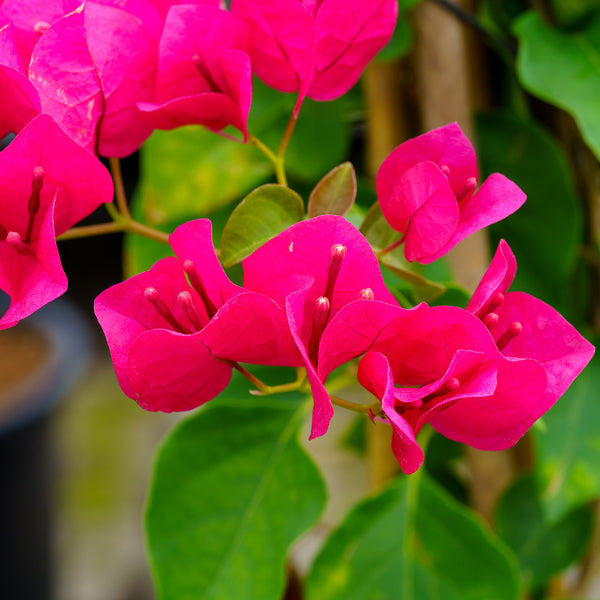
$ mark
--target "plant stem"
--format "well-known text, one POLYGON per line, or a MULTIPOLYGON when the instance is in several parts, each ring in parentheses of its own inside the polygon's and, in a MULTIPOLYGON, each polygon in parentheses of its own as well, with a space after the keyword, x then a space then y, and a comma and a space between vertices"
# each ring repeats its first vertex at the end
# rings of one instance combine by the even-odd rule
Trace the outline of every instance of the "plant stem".
POLYGON ((265 144, 259 139, 253 135, 249 135, 248 142, 258 148, 270 161, 274 169, 278 183, 287 187, 287 180, 285 172, 283 158, 277 155, 265 144))
POLYGON ((125 220, 125 225, 124 230, 131 233, 135 233, 142 236, 168 245, 169 243, 169 235, 166 233, 156 229, 149 227, 130 218, 125 220))
POLYGON ((250 382, 254 384, 259 391, 264 394, 268 394, 269 387, 257 377, 248 371, 236 362, 230 362, 231 366, 234 368, 250 381, 250 382))
POLYGON ((131 215, 127 203, 119 158, 112 157, 108 158, 114 185, 116 203, 121 214, 126 217, 131 218, 131 215))
POLYGON ((278 157, 283 161, 288 146, 293 132, 297 122, 297 117, 292 113, 288 122, 280 143, 277 154, 278 157))
POLYGON ((110 223, 105 223, 86 226, 74 227, 55 238, 59 241, 89 237, 106 234, 120 232, 124 231, 124 224, 121 222, 108 222, 110 223))
POLYGON ((380 258, 385 255, 392 251, 401 245, 404 241, 405 235, 402 235, 401 238, 389 246, 377 252, 376 255, 379 259, 380 258))
POLYGON ((345 400, 336 396, 330 396, 332 403, 336 405, 352 411, 361 413, 369 415, 369 414, 374 413, 376 414, 381 411, 381 407, 379 402, 375 403, 371 405, 367 405, 359 404, 345 400))

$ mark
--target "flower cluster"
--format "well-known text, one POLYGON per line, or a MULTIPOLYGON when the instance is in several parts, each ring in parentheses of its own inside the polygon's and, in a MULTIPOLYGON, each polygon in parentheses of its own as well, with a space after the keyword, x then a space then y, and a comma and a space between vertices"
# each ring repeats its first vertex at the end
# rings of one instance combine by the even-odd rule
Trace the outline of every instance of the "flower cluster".
POLYGON ((234 286, 222 272, 212 248, 209 221, 201 220, 181 226, 169 238, 177 257, 162 260, 151 269, 102 293, 96 300, 96 314, 106 334, 122 389, 148 410, 188 410, 209 401, 226 386, 236 362, 305 367, 314 400, 311 438, 325 434, 334 411, 325 384, 332 370, 360 356, 358 381, 381 401, 381 410, 373 416, 393 425, 393 450, 405 473, 413 472, 423 463, 423 454, 414 437, 427 421, 447 437, 481 449, 498 450, 511 447, 540 416, 548 410, 590 360, 594 347, 548 305, 526 294, 506 291, 515 274, 515 259, 504 241, 466 310, 445 306, 431 307, 423 303, 410 310, 402 308, 385 286, 376 257, 363 235, 342 217, 323 216, 297 223, 259 248, 244 261, 244 287, 234 286))
POLYGON ((67 282, 59 260, 54 239, 112 197, 112 183, 107 171, 93 154, 123 158, 138 149, 154 129, 169 129, 188 124, 199 124, 217 132, 232 124, 247 138, 247 121, 252 99, 252 74, 271 70, 285 59, 262 60, 259 49, 266 29, 287 61, 296 85, 274 83, 275 88, 298 93, 299 104, 313 80, 319 80, 320 93, 311 95, 324 99, 336 98, 354 84, 369 60, 390 39, 396 21, 396 0, 385 0, 367 9, 360 0, 322 0, 318 2, 279 0, 260 2, 238 0, 228 12, 219 0, 196 0, 187 4, 174 0, 48 0, 44 2, 0 1, 0 141, 17 133, 17 138, 0 158, 3 189, 0 195, 0 288, 11 296, 11 308, 0 320, 0 328, 9 327, 66 291, 67 282), (295 47, 303 66, 296 64, 295 47))
MULTIPOLYGON (((370 415, 393 426, 393 451, 405 473, 414 472, 424 460, 415 436, 427 421, 447 437, 482 449, 499 450, 511 446, 561 396, 591 358, 594 348, 550 306, 524 293, 509 292, 517 262, 504 241, 466 309, 447 306, 402 308, 384 282, 378 259, 393 246, 376 255, 365 237, 342 216, 323 215, 297 223, 265 243, 243 260, 243 286, 230 282, 213 249, 211 222, 203 218, 180 225, 168 239, 175 255, 157 262, 151 269, 106 290, 96 299, 95 312, 106 336, 122 391, 150 411, 190 411, 215 397, 226 387, 235 368, 253 380, 243 363, 303 368, 314 399, 311 438, 326 434, 334 410, 326 381, 334 369, 359 358, 357 381, 378 399, 370 415)), ((0 155, 0 288, 11 296, 11 307, 0 319, 0 328, 10 327, 65 291, 67 284, 54 239, 112 197, 112 179, 95 155, 121 158, 136 150, 153 130, 197 123, 217 132, 231 124, 247 139, 253 73, 279 91, 296 93, 295 120, 305 97, 326 101, 344 94, 357 80, 367 63, 391 38, 397 15, 397 0, 232 0, 230 11, 218 0, 196 0, 188 5, 172 0, 48 0, 43 3, 6 0, 0 3, 0 138, 11 132, 18 135, 0 155)), ((474 149, 455 123, 403 143, 383 162, 376 181, 381 210, 390 227, 400 232, 406 261, 433 262, 470 234, 511 214, 525 202, 525 194, 503 175, 493 174, 477 189, 478 176, 474 149)))

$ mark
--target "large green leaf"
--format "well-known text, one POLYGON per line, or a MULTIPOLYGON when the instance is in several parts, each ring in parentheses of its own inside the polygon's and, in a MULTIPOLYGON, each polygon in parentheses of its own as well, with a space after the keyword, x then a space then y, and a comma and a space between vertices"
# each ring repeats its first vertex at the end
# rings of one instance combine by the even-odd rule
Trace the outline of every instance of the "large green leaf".
POLYGON ((358 505, 328 540, 316 560, 307 582, 307 600, 482 600, 517 600, 518 584, 514 558, 497 538, 485 529, 480 520, 422 474, 400 478, 381 494, 358 505))
POLYGON ((534 431, 537 446, 539 482, 542 488, 541 501, 548 517, 553 523, 572 509, 600 495, 600 430, 598 426, 600 422, 600 356, 596 355, 589 365, 556 404, 544 417, 545 429, 534 431))
POLYGON ((567 34, 545 24, 538 13, 530 11, 516 20, 514 30, 519 40, 519 46, 517 60, 517 74, 523 86, 530 92, 544 100, 568 111, 575 119, 583 137, 599 159, 600 155, 600 13, 591 19, 583 31, 571 34, 567 34))
POLYGON ((285 585, 285 559, 291 544, 316 522, 325 505, 324 484, 314 464, 298 443, 298 430, 309 409, 299 394, 286 394, 287 401, 278 397, 252 398, 242 391, 250 386, 246 382, 229 389, 205 409, 181 423, 168 437, 158 453, 146 518, 148 546, 155 585, 162 600, 279 600, 285 585))
POLYGON ((260 246, 286 229, 304 218, 304 203, 298 194, 289 188, 278 184, 265 184, 251 192, 236 208, 232 213, 224 228, 221 243, 221 258, 224 265, 229 266, 239 263, 260 246))
POLYGON ((478 117, 477 124, 480 151, 479 157, 484 175, 499 171, 516 182, 527 195, 526 203, 514 214, 491 227, 495 244, 501 238, 505 238, 515 253, 519 265, 513 288, 528 292, 543 299, 562 311, 566 306, 570 280, 575 268, 578 248, 583 236, 581 210, 566 161, 555 140, 545 130, 535 123, 511 113, 502 112, 478 117))
POLYGON ((514 482, 500 500, 496 517, 498 533, 516 554, 519 560, 523 578, 528 587, 540 587, 553 576, 562 571, 578 560, 584 553, 591 536, 593 517, 592 510, 587 506, 581 507, 566 515, 557 523, 549 523, 543 511, 534 476, 527 474, 514 482))

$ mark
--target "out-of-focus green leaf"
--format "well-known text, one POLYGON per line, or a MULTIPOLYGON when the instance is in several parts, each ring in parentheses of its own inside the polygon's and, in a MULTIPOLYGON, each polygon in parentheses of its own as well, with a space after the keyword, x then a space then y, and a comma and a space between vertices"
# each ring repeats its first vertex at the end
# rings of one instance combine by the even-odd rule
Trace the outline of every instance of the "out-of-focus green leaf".
POLYGON ((357 189, 356 174, 353 166, 350 162, 346 162, 333 169, 319 181, 310 196, 307 207, 307 214, 309 218, 315 217, 321 215, 338 215, 342 216, 346 215, 353 205, 356 197, 357 189))
POLYGON ((600 495, 600 430, 598 426, 600 422, 600 356, 596 355, 564 395, 544 417, 546 431, 534 431, 537 448, 539 484, 542 490, 541 499, 543 507, 550 521, 555 522, 572 509, 600 495))
POLYGON ((528 292, 543 299, 564 312, 571 278, 575 269, 578 248, 582 239, 582 217, 572 178, 563 155, 554 139, 537 124, 511 113, 501 113, 478 116, 477 125, 479 144, 479 157, 483 171, 486 176, 493 172, 500 172, 518 184, 528 196, 525 203, 516 213, 490 227, 496 244, 502 237, 508 242, 515 254, 518 264, 517 274, 513 288, 528 292))
MULTIPOLYGON (((308 99, 304 100, 299 118, 285 156, 285 167, 290 177, 314 181, 321 177, 325 173, 345 160, 348 154, 350 142, 351 127, 346 108, 347 100, 343 97, 332 102, 318 102, 308 99)), ((285 117, 286 122, 289 117, 289 113, 285 117)))
POLYGON ((401 233, 392 229, 384 217, 378 202, 370 207, 360 227, 360 231, 366 238, 374 249, 383 249, 388 247, 400 239, 401 233))
POLYGON ((459 504, 422 474, 401 478, 380 494, 358 505, 328 540, 315 561, 307 582, 307 600, 482 600, 516 600, 518 596, 518 582, 514 558, 497 538, 485 529, 476 516, 459 504))
POLYGON ((518 15, 526 10, 527 6, 525 0, 484 0, 479 6, 480 18, 482 13, 501 31, 508 31, 513 21, 518 15))
POLYGON ((589 17, 595 12, 600 10, 600 0, 551 0, 552 9, 558 23, 564 26, 570 26, 582 21, 585 17, 589 17))
POLYGON ((530 11, 516 20, 514 30, 519 40, 519 47, 517 59, 517 74, 523 86, 529 91, 544 100, 566 110, 575 118, 584 139, 600 160, 600 112, 599 108, 600 88, 600 14, 595 15, 583 30, 573 34, 567 34, 545 24, 538 13, 530 11))
POLYGON ((222 206, 238 201, 249 190, 263 182, 272 175, 272 167, 265 157, 254 147, 235 142, 196 126, 187 126, 171 131, 156 131, 141 149, 141 196, 144 219, 149 225, 153 225, 208 215, 222 206))
POLYGON ((220 246, 222 263, 226 266, 231 266, 240 262, 261 245, 286 229, 304 218, 304 204, 299 195, 289 188, 276 184, 266 184, 253 191, 236 207, 224 228, 220 246))
POLYGON ((593 513, 588 506, 581 507, 563 517, 559 522, 552 524, 547 521, 542 508, 534 475, 528 474, 514 482, 501 498, 498 507, 496 517, 497 530, 501 538, 508 544, 518 557, 523 579, 527 586, 536 588, 542 585, 552 577, 577 561, 583 555, 590 540, 593 520, 593 513))
POLYGON ((180 423, 164 442, 158 454, 146 517, 148 545, 154 579, 160 600, 280 600, 285 584, 285 560, 291 544, 314 523, 324 508, 325 500, 324 484, 313 462, 298 443, 298 432, 309 408, 298 393, 291 400, 273 396, 257 399, 242 393, 243 385, 236 390, 230 389, 205 409, 180 423))

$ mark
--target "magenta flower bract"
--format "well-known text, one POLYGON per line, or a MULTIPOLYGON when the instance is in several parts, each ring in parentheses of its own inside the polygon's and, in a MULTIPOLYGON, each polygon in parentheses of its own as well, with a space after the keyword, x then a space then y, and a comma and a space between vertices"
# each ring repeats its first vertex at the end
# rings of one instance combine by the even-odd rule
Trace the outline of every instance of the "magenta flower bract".
POLYGON ((170 129, 187 124, 200 124, 217 131, 231 124, 247 136, 246 126, 252 98, 251 66, 247 52, 247 35, 241 21, 228 12, 221 9, 217 6, 205 5, 174 6, 168 13, 159 47, 159 64, 155 101, 137 104, 147 114, 149 121, 155 128, 170 129))
POLYGON ((479 317, 489 329, 500 351, 507 357, 523 357, 535 359, 544 367, 549 379, 544 398, 545 410, 549 409, 566 390, 591 359, 594 353, 594 346, 590 343, 552 307, 531 295, 521 292, 508 292, 517 268, 515 257, 507 243, 501 240, 489 267, 465 309, 479 317))
POLYGON ((493 174, 484 181, 480 188, 476 191, 478 175, 475 153, 470 143, 455 122, 402 143, 383 162, 377 176, 377 193, 381 209, 390 226, 403 234, 404 251, 406 260, 429 263, 446 254, 451 248, 474 232, 510 215, 524 203, 526 196, 518 186, 500 174, 493 174))
POLYGON ((253 70, 267 85, 284 92, 298 92, 296 114, 305 96, 320 100, 331 100, 344 94, 355 84, 367 64, 389 40, 394 30, 397 17, 397 0, 379 0, 369 3, 359 0, 233 0, 231 10, 247 23, 252 39, 251 57, 253 70))
POLYGON ((119 8, 89 2, 56 21, 41 37, 33 49, 29 77, 40 94, 42 110, 53 116, 66 132, 87 149, 106 156, 123 157, 135 151, 151 133, 152 128, 137 107, 136 102, 152 98, 155 84, 157 39, 139 18, 119 8))
POLYGON ((544 397, 547 384, 546 371, 537 361, 526 358, 508 358, 500 353, 485 326, 465 310, 452 307, 429 307, 423 303, 410 311, 380 302, 361 300, 350 304, 341 310, 329 325, 320 348, 320 369, 329 372, 349 359, 370 352, 378 355, 363 359, 359 378, 361 383, 381 400, 384 413, 394 428, 395 434, 394 450, 404 470, 411 473, 422 463, 422 455, 413 437, 425 422, 430 421, 435 429, 450 438, 486 450, 500 450, 512 446, 547 409, 544 397))
POLYGON ((0 139, 10 132, 17 133, 41 111, 39 95, 28 79, 21 58, 18 54, 14 38, 14 28, 10 23, 0 29, 0 98, 2 98, 2 109, 0 113, 0 139))
POLYGON ((346 304, 362 297, 372 297, 396 305, 396 301, 384 284, 377 260, 368 242, 357 229, 340 216, 320 216, 292 226, 265 244, 243 261, 245 287, 267 295, 286 310, 289 327, 294 338, 312 388, 314 404, 311 438, 323 435, 327 430, 333 411, 329 396, 323 384, 329 371, 325 372, 320 369, 319 361, 321 340, 327 335, 328 324, 346 304))
POLYGON ((231 377, 232 361, 271 365, 296 365, 299 359, 287 327, 283 310, 267 296, 235 286, 227 277, 218 261, 212 244, 211 223, 207 218, 182 224, 170 236, 170 243, 178 258, 171 257, 160 260, 151 269, 103 291, 95 300, 95 313, 105 333, 118 380, 125 394, 134 399, 146 410, 169 412, 193 409, 218 395, 227 385, 231 377))
POLYGON ((0 171, 2 182, 0 193, 0 286, 11 298, 11 304, 7 312, 0 319, 0 329, 11 326, 62 294, 67 289, 67 281, 59 260, 55 237, 89 214, 102 203, 111 201, 113 192, 112 181, 108 172, 96 158, 69 138, 48 115, 40 115, 32 120, 0 154, 0 171))

